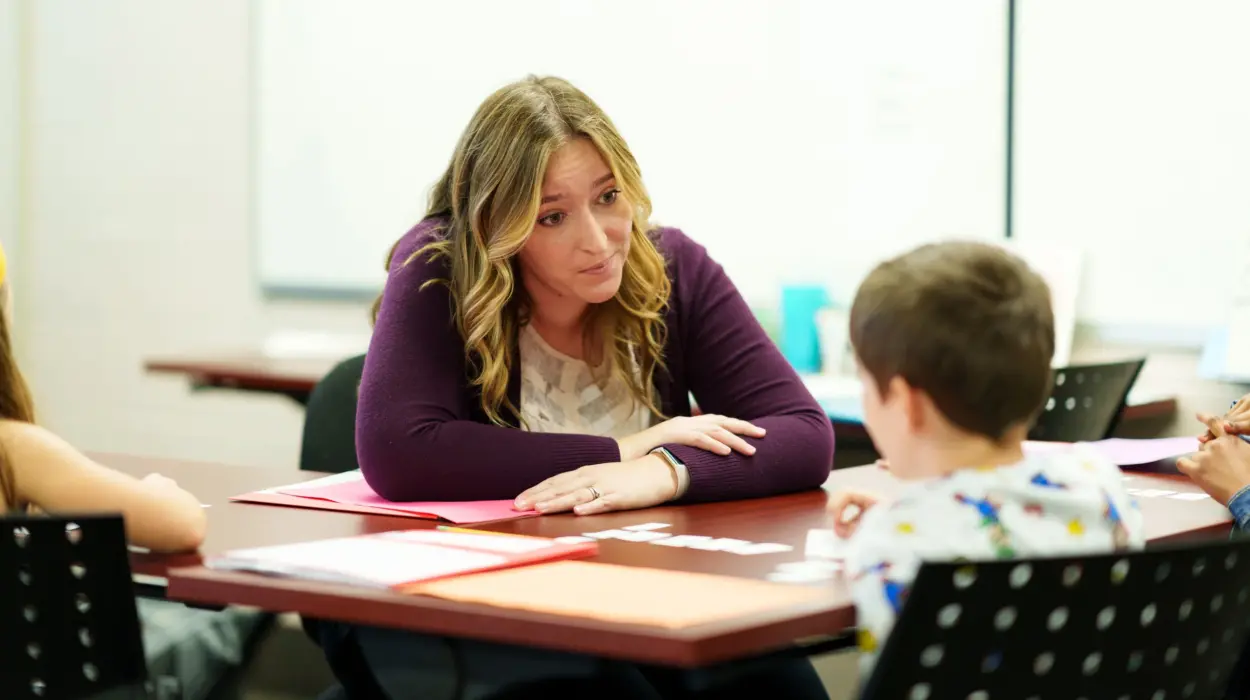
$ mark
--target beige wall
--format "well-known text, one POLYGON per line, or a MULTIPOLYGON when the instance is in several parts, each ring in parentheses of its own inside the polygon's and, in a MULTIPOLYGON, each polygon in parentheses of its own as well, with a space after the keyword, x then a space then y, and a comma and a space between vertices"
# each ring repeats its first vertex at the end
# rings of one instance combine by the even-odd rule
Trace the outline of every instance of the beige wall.
POLYGON ((23 365, 32 381, 46 424, 85 448, 137 452, 277 466, 295 464, 301 413, 288 400, 221 393, 190 396, 180 381, 144 375, 144 356, 200 348, 248 348, 276 329, 324 328, 360 331, 367 328, 363 306, 265 304, 251 276, 249 222, 249 26, 246 0, 200 0, 170 3, 153 0, 110 0, 85 4, 74 0, 23 1, 21 23, 30 47, 25 71, 30 87, 22 113, 26 131, 22 195, 26 210, 17 319, 23 365))
MULTIPOLYGON (((37 392, 45 422, 81 447, 283 467, 295 464, 302 413, 286 399, 219 393, 190 395, 181 380, 144 375, 140 365, 146 356, 197 349, 255 347, 270 331, 296 329, 361 332, 367 329, 363 305, 268 303, 261 298, 251 270, 249 155, 249 21, 247 0, 190 0, 174 3, 151 0, 0 0, 0 240, 18 250, 18 340, 24 365, 37 392), (17 90, 17 36, 28 46, 22 71, 28 89, 22 106, 22 153, 10 147, 17 129, 12 99, 17 90), (24 224, 17 236, 18 211, 24 224)), ((1183 395, 1183 412, 1220 407, 1239 392, 1238 388, 1194 380, 1195 353, 1170 351, 1151 360, 1142 381, 1175 386, 1183 395)), ((1077 355, 1104 356, 1133 348, 1100 348, 1086 336, 1077 355)), ((1177 432, 1194 432, 1186 421, 1177 432)))

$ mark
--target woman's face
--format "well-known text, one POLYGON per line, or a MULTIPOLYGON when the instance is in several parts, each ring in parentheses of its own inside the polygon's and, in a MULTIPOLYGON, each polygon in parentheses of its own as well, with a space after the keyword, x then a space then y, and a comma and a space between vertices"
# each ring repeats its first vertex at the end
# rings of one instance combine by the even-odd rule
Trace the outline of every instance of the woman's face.
POLYGON ((578 301, 594 305, 610 300, 619 289, 629 248, 633 205, 624 198, 609 167, 595 145, 588 138, 577 138, 564 145, 551 156, 542 186, 542 202, 530 236, 518 255, 523 281, 535 304, 543 304, 545 300, 578 301))

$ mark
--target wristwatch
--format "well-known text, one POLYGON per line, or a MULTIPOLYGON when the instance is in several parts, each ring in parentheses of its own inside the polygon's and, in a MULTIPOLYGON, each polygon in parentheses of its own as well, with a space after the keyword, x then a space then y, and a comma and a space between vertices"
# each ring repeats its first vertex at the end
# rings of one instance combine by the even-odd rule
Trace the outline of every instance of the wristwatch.
POLYGON ((677 488, 673 498, 676 499, 682 497, 688 488, 689 482, 689 473, 686 465, 669 450, 662 446, 652 450, 650 454, 657 454, 664 460, 673 471, 677 482, 677 488))

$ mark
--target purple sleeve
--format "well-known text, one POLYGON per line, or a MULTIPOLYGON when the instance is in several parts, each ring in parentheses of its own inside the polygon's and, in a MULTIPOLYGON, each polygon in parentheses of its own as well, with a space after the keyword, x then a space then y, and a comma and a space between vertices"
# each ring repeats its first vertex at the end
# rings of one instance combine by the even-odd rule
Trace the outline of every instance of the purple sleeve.
POLYGON ((477 396, 468 386, 463 343, 451 317, 450 293, 444 285, 424 283, 447 276, 446 265, 422 257, 404 265, 405 259, 429 234, 430 225, 420 225, 397 247, 364 366, 358 405, 356 435, 358 459, 366 481, 379 495, 393 501, 424 501, 510 499, 547 478, 589 464, 620 461, 619 445, 611 438, 582 435, 540 434, 473 421, 470 413, 477 396))
POLYGON ((683 501, 715 501, 766 496, 820 487, 833 469, 834 435, 830 420, 760 325, 722 267, 708 256, 706 250, 677 230, 666 230, 665 248, 669 249, 682 331, 688 384, 702 412, 748 420, 768 431, 763 439, 746 439, 758 449, 754 456, 747 457, 736 452, 724 457, 701 449, 680 445, 665 446, 689 468, 690 484, 683 501))

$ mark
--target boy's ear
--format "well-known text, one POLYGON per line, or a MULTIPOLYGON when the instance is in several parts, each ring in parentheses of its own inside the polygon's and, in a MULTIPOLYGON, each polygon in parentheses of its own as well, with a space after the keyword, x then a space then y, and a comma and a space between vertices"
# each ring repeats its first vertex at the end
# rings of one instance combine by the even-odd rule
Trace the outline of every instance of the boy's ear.
POLYGON ((911 432, 917 432, 924 427, 926 420, 926 414, 929 403, 929 397, 921 390, 912 386, 901 376, 895 376, 890 383, 890 394, 893 399, 900 402, 908 428, 911 432))

